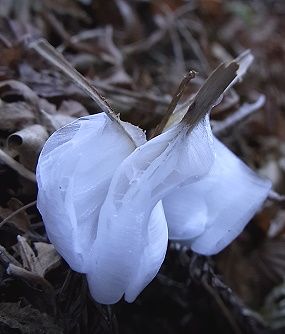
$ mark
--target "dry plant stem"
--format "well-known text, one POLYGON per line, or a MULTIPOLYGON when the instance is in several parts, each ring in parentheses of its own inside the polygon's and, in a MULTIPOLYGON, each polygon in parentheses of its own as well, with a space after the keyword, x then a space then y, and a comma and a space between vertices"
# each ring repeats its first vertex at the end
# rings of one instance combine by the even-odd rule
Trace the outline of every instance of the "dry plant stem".
POLYGON ((232 329, 235 334, 242 334, 242 333, 234 318, 231 313, 226 306, 222 299, 211 286, 210 286, 205 278, 202 279, 202 284, 207 292, 212 296, 218 306, 221 310, 224 316, 227 320, 232 329))
POLYGON ((276 202, 285 202, 285 195, 281 195, 273 190, 272 190, 269 192, 268 199, 273 201, 276 202))
MULTIPOLYGON (((99 31, 95 28, 95 29, 86 30, 78 33, 78 34, 70 36, 70 41, 69 41, 73 47, 77 44, 83 41, 94 38, 100 36, 100 35, 99 31)), ((63 42, 63 43, 56 48, 59 52, 61 52, 65 51, 66 47, 68 46, 66 41, 63 42)))
POLYGON ((129 134, 124 128, 118 117, 104 97, 99 93, 95 87, 90 84, 88 80, 75 69, 57 50, 44 39, 40 39, 30 43, 29 46, 39 53, 40 55, 62 71, 77 85, 89 96, 94 100, 101 109, 111 120, 115 122, 122 131, 127 134, 131 141, 133 142, 132 138, 129 134))
POLYGON ((163 27, 160 27, 149 36, 145 39, 126 46, 123 49, 123 54, 127 55, 132 55, 132 54, 150 50, 153 46, 163 39, 166 34, 169 30, 170 26, 174 26, 177 22, 176 21, 190 11, 192 11, 195 7, 191 3, 180 7, 174 12, 172 16, 172 21, 168 20, 167 24, 163 27))
POLYGON ((17 172, 22 176, 27 179, 33 182, 36 182, 36 178, 35 174, 27 169, 21 164, 15 160, 1 149, 0 150, 0 161, 1 159, 4 163, 17 172))
POLYGON ((42 14, 44 19, 48 22, 54 31, 59 34, 59 35, 69 46, 70 42, 70 38, 71 38, 67 31, 65 29, 61 22, 49 11, 44 11, 42 14))
POLYGON ((117 117, 115 113, 104 97, 101 96, 95 87, 91 86, 87 79, 78 72, 59 52, 44 39, 40 39, 30 43, 30 47, 34 49, 37 52, 44 58, 64 72, 66 75, 72 79, 74 83, 75 83, 92 98, 105 113, 113 120, 118 121, 117 117))
POLYGON ((188 23, 184 23, 182 20, 178 22, 178 29, 180 33, 188 44, 191 49, 195 54, 197 58, 202 66, 205 73, 207 73, 209 69, 209 65, 207 60, 202 51, 199 45, 192 35, 189 28, 188 23))
POLYGON ((118 87, 103 83, 98 81, 94 81, 95 84, 97 88, 104 91, 112 94, 123 95, 127 96, 131 98, 142 100, 149 100, 149 101, 165 105, 168 105, 171 99, 170 96, 167 95, 160 97, 147 92, 141 92, 141 93, 118 87))
POLYGON ((166 29, 160 29, 154 32, 144 40, 136 42, 127 46, 123 48, 123 54, 127 56, 137 53, 147 51, 153 47, 156 44, 163 38, 167 31, 166 29))
POLYGON ((181 42, 179 35, 177 31, 177 28, 175 24, 172 23, 176 20, 174 20, 174 16, 170 8, 167 4, 165 4, 161 6, 161 8, 165 15, 167 23, 169 34, 169 35, 172 45, 177 70, 181 69, 182 67, 182 71, 185 72, 185 67, 186 69, 185 63, 184 54, 181 42))
POLYGON ((238 110, 224 120, 219 122, 216 122, 213 128, 213 132, 215 135, 219 135, 247 117, 262 107, 265 103, 265 97, 264 95, 260 95, 256 101, 256 102, 250 104, 246 103, 241 106, 238 110))
POLYGON ((54 295, 54 289, 52 285, 43 277, 36 274, 23 268, 10 263, 7 269, 8 274, 13 276, 24 280, 28 282, 28 283, 32 283, 33 285, 42 287, 45 293, 49 294, 54 295))
POLYGON ((36 200, 34 201, 29 203, 18 209, 12 213, 3 220, 0 223, 0 227, 1 229, 3 225, 16 215, 22 211, 35 205, 36 205, 37 201, 36 200))
POLYGON ((193 128, 209 111, 215 104, 219 98, 230 84, 234 80, 237 75, 237 71, 239 67, 238 62, 233 61, 228 64, 221 64, 210 76, 202 86, 199 90, 194 99, 183 118, 181 123, 186 123, 193 128))
POLYGON ((172 99, 166 111, 165 115, 162 120, 155 129, 151 137, 152 138, 158 135, 162 132, 166 125, 170 117, 178 103, 185 90, 185 89, 189 84, 189 83, 195 76, 195 72, 193 71, 189 71, 184 77, 181 82, 172 99))
POLYGON ((63 39, 64 43, 64 47, 60 47, 61 51, 65 51, 63 50, 67 47, 70 47, 76 50, 79 49, 77 50, 85 51, 89 53, 92 53, 92 46, 88 48, 88 45, 83 45, 79 43, 73 43, 72 38, 69 34, 65 29, 63 25, 56 17, 56 16, 48 12, 42 12, 43 18, 44 18, 59 36, 63 39))
POLYGON ((1 244, 0 247, 0 257, 1 261, 5 263, 5 265, 6 265, 10 263, 12 263, 17 266, 21 266, 21 264, 6 250, 1 244))

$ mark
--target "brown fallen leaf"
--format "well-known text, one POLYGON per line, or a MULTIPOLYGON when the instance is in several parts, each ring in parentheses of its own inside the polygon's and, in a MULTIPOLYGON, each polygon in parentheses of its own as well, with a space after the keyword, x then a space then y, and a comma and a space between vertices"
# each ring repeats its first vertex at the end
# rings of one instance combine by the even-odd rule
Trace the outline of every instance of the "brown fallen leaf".
POLYGON ((34 245, 36 249, 38 254, 36 255, 33 250, 30 246, 25 238, 21 236, 17 236, 18 242, 17 246, 24 268, 36 274, 41 277, 44 277, 46 273, 47 273, 52 269, 56 267, 60 264, 60 257, 58 253, 54 249, 53 245, 45 243, 39 242, 35 243, 34 245))
POLYGON ((80 117, 89 115, 89 114, 87 110, 82 104, 77 101, 73 100, 64 100, 61 104, 58 110, 58 113, 61 114, 74 117, 80 117))
POLYGON ((16 254, 20 257, 22 264, 18 265, 8 260, 4 260, 6 264, 6 271, 8 275, 21 280, 40 292, 45 303, 50 306, 53 314, 56 312, 56 295, 54 287, 50 283, 44 276, 50 270, 54 268, 60 264, 60 258, 54 249, 52 245, 43 245, 43 243, 38 243, 35 247, 38 252, 37 256, 24 237, 18 236, 18 243, 13 247, 16 254))
POLYGON ((24 166, 30 170, 35 171, 36 165, 38 158, 40 152, 44 144, 49 136, 47 131, 42 125, 34 124, 23 129, 10 135, 7 140, 8 149, 16 151, 19 156, 19 160, 24 166))
POLYGON ((75 120, 76 118, 71 116, 60 113, 52 115, 49 114, 43 111, 42 112, 43 118, 43 122, 44 122, 46 127, 49 132, 50 133, 51 133, 63 126, 75 120))
POLYGON ((20 101, 18 102, 7 103, 1 100, 0 101, 0 120, 1 118, 0 126, 0 130, 5 131, 14 131, 26 126, 30 125, 34 123, 36 118, 31 105, 25 102, 20 101))
POLYGON ((34 245, 37 252, 37 257, 39 262, 40 262, 44 277, 48 272, 49 272, 59 266, 61 259, 60 255, 57 252, 52 244, 50 244, 42 242, 35 242, 34 245))
POLYGON ((0 82, 0 89, 1 95, 7 95, 11 94, 11 92, 15 93, 16 92, 22 95, 24 99, 36 108, 38 107, 39 99, 36 93, 25 84, 19 81, 15 80, 8 80, 0 82))

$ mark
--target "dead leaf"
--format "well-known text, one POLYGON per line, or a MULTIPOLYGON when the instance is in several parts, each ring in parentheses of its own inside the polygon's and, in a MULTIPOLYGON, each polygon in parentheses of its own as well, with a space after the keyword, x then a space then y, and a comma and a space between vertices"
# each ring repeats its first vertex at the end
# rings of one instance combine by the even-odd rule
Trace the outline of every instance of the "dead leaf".
POLYGON ((47 113, 42 110, 43 120, 48 131, 51 133, 63 126, 75 120, 76 118, 71 116, 60 113, 53 115, 51 115, 47 113))
POLYGON ((42 277, 47 273, 56 267, 60 264, 60 258, 59 254, 55 250, 53 245, 41 242, 34 243, 35 248, 37 252, 37 256, 24 237, 18 236, 18 242, 17 246, 24 268, 42 277))
POLYGON ((15 93, 15 91, 22 95, 27 102, 36 107, 38 106, 39 100, 38 96, 35 93, 32 89, 31 89, 25 84, 19 81, 15 80, 8 80, 0 82, 0 91, 2 96, 5 95, 11 94, 12 92, 15 93))
POLYGON ((5 131, 13 131, 17 130, 21 128, 25 125, 25 126, 30 125, 34 123, 36 118, 32 107, 28 103, 24 102, 17 102, 7 103, 1 100, 0 101, 0 120, 1 118, 0 126, 0 130, 5 131))
POLYGON ((43 272, 44 277, 48 272, 58 267, 61 261, 61 257, 60 256, 57 252, 52 244, 45 243, 41 242, 35 242, 34 245, 37 252, 37 257, 41 265, 43 272))
POLYGON ((44 276, 44 270, 41 263, 28 243, 24 237, 18 235, 17 240, 18 238, 18 242, 17 246, 23 265, 24 268, 42 277, 44 276))
POLYGON ((47 131, 42 125, 34 124, 23 129, 17 132, 10 135, 7 140, 8 149, 16 151, 19 156, 19 161, 27 168, 32 171, 35 171, 36 166, 39 154, 41 150, 49 136, 47 131))

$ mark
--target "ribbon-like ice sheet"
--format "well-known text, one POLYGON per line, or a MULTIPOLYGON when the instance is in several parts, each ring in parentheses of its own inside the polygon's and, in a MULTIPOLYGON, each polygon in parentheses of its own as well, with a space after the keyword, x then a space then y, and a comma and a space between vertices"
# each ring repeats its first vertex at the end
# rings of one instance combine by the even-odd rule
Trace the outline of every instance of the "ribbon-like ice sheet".
POLYGON ((163 210, 159 202, 166 195, 185 181, 191 182, 207 174, 212 166, 214 159, 212 134, 207 116, 189 133, 188 125, 180 124, 137 148, 129 157, 124 160, 114 173, 107 196, 100 213, 96 241, 92 249, 89 264, 91 270, 87 274, 91 294, 98 301, 105 304, 111 304, 117 302, 125 293, 125 299, 130 302, 134 300, 144 287, 153 279, 160 267, 165 255, 167 244, 167 230, 163 210))
POLYGON ((190 245, 193 251, 206 255, 211 255, 219 252, 241 233, 245 226, 261 206, 264 201, 267 197, 271 186, 271 182, 261 178, 256 174, 215 137, 214 144, 216 155, 215 161, 211 170, 204 178, 195 183, 192 183, 174 191, 163 200, 164 209, 169 229, 169 238, 172 239, 180 240, 182 244, 190 245))
POLYGON ((253 59, 250 52, 245 52, 236 61, 221 65, 214 71, 180 115, 169 130, 147 142, 143 132, 130 124, 120 121, 96 90, 46 43, 42 41, 35 44, 34 48, 71 77, 99 104, 112 120, 103 113, 82 118, 60 129, 49 138, 40 156, 37 169, 38 191, 38 205, 49 237, 59 252, 74 270, 86 273, 91 293, 96 301, 106 304, 116 303, 124 294, 126 301, 132 302, 145 286, 154 278, 162 263, 166 252, 168 236, 167 223, 171 238, 181 240, 198 252, 205 254, 213 254, 225 247, 243 228, 264 200, 270 187, 269 183, 260 179, 235 156, 213 137, 208 118, 208 111, 219 101, 220 95, 242 76, 253 59))
POLYGON ((137 147, 146 141, 143 131, 128 123, 121 122, 123 126, 130 136, 120 128, 116 122, 110 120, 104 113, 81 118, 55 132, 47 141, 41 153, 37 166, 38 196, 37 206, 43 218, 49 238, 59 252, 74 270, 81 272, 86 272, 86 260, 96 237, 99 212, 106 196, 113 173, 120 163, 137 147))

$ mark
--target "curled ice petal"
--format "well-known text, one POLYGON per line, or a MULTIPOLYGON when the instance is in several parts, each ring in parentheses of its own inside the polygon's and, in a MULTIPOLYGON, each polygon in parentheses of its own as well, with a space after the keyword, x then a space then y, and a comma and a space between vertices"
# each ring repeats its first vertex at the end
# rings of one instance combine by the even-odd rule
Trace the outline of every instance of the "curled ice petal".
POLYGON ((138 295, 145 287, 156 275, 164 259, 167 247, 168 241, 168 232, 167 225, 163 208, 161 200, 159 201, 152 211, 148 225, 147 237, 143 251, 143 253, 140 258, 140 262, 138 267, 133 276, 130 278, 130 282, 126 289, 125 294, 125 300, 129 302, 133 302, 138 295))
POLYGON ((102 204, 105 199, 111 179, 116 168, 135 148, 134 142, 139 145, 146 141, 143 131, 127 123, 123 123, 131 136, 132 140, 118 128, 117 124, 111 121, 104 113, 94 115, 81 118, 55 132, 47 141, 40 156, 37 167, 38 195, 38 208, 42 216, 49 238, 59 252, 74 270, 81 272, 85 272, 86 257, 96 236, 99 212, 102 204))
POLYGON ((161 248, 159 253, 156 244, 151 245, 155 226, 151 225, 151 213, 159 201, 170 192, 186 180, 199 178, 207 174, 211 167, 214 159, 214 154, 212 148, 212 136, 209 130, 209 121, 207 116, 203 121, 198 124, 189 135, 187 126, 181 125, 172 128, 168 131, 139 147, 128 157, 124 160, 114 173, 105 201, 100 212, 96 241, 92 249, 91 261, 92 273, 88 274, 89 285, 94 299, 105 304, 115 303, 125 294, 125 299, 131 301, 136 297, 142 287, 146 286, 154 277, 160 266, 166 250, 165 244, 167 233, 162 224, 162 212, 158 220, 160 226, 155 227, 162 232, 157 234, 157 241, 161 248), (147 261, 146 254, 156 251, 147 261), (139 270, 141 277, 137 277, 139 270))
POLYGON ((167 219, 169 232, 169 239, 178 240, 191 239, 201 234, 205 230, 208 217, 207 206, 205 202, 203 192, 199 191, 195 192, 190 190, 192 187, 192 182, 188 187, 186 186, 180 188, 164 198, 163 201, 164 208, 167 219))
POLYGON ((102 225, 102 232, 96 241, 90 257, 89 269, 87 276, 90 291, 95 300, 104 304, 112 304, 120 300, 125 292, 125 298, 128 302, 132 302, 157 273, 164 259, 166 251, 168 240, 167 226, 162 205, 160 200, 154 208, 144 228, 134 220, 129 220, 129 215, 125 215, 126 219, 121 226, 117 220, 117 230, 108 226, 113 220, 107 221, 108 225, 102 225), (102 236, 106 237, 103 240, 102 236))
POLYGON ((216 154, 216 158, 212 168, 207 176, 195 183, 190 184, 178 190, 172 192, 168 197, 163 200, 167 220, 170 232, 170 238, 182 240, 182 243, 190 245, 193 251, 206 255, 211 255, 219 252, 241 233, 245 226, 261 206, 267 196, 271 186, 271 182, 261 178, 256 174, 228 149, 217 139, 214 140, 216 154), (197 201, 202 208, 206 205, 206 221, 197 218, 197 201), (201 225, 200 233, 196 236, 190 231, 193 229, 199 230, 197 225, 201 225), (194 207, 192 203, 195 196, 194 207), (200 203, 204 201, 204 206, 200 203), (184 230, 185 234, 181 235, 184 230))

